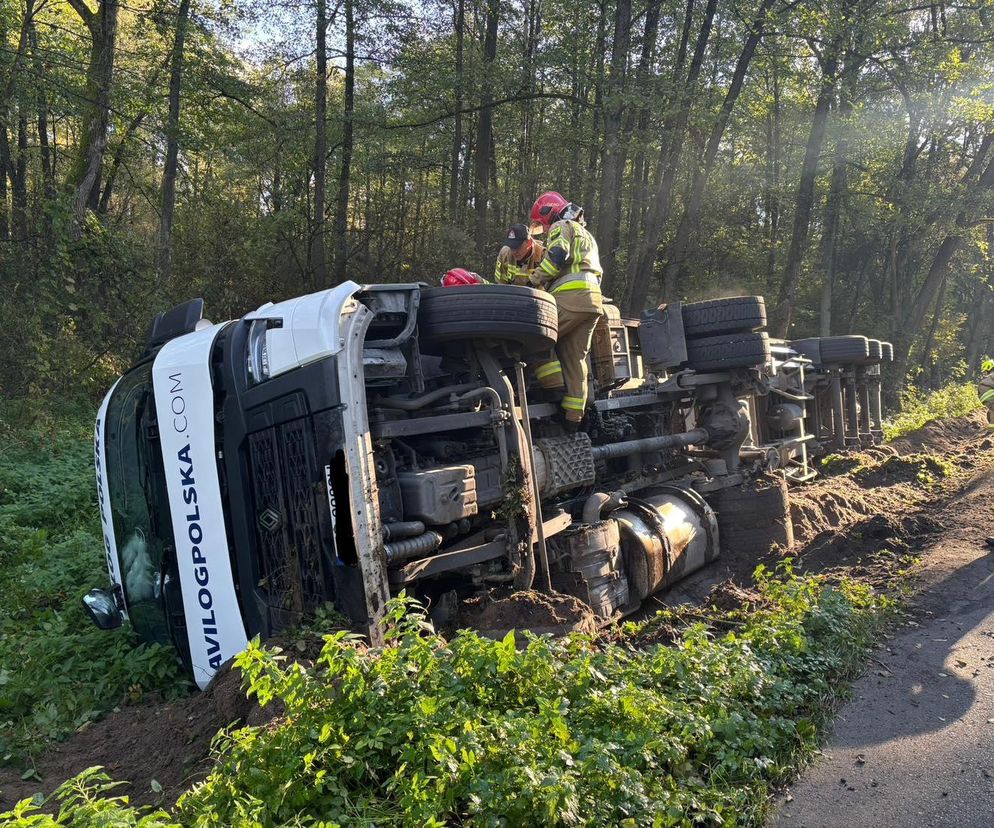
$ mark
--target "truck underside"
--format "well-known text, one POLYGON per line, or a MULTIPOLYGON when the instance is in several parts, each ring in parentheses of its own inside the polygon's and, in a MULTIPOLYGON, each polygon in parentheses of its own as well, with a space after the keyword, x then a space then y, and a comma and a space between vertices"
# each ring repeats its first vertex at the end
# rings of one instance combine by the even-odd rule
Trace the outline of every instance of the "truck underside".
MULTIPOLYGON (((201 685, 252 634, 271 635, 330 601, 377 640, 387 600, 404 589, 441 612, 462 599, 497 586, 551 589, 577 596, 605 620, 633 611, 647 597, 710 562, 730 543, 790 544, 785 482, 813 477, 809 458, 820 446, 875 439, 879 431, 879 366, 886 349, 852 344, 842 365, 785 344, 770 345, 760 296, 663 307, 627 321, 608 305, 592 340, 590 403, 579 433, 565 433, 559 409, 560 389, 541 387, 533 368, 551 357, 556 337, 556 306, 551 296, 526 288, 490 285, 443 289, 412 285, 360 286, 348 283, 325 293, 263 308, 235 322, 198 331, 199 310, 188 308, 156 321, 147 351, 154 378, 135 425, 153 461, 143 483, 147 513, 158 515, 141 539, 159 538, 155 595, 166 625, 201 685), (197 506, 195 534, 189 507, 195 474, 197 506), (205 465, 216 465, 216 479, 204 473, 205 465)), ((110 416, 97 449, 98 466, 107 467, 105 522, 110 568, 120 604, 138 606, 123 551, 135 521, 120 504, 130 474, 113 462, 125 431, 110 416)))

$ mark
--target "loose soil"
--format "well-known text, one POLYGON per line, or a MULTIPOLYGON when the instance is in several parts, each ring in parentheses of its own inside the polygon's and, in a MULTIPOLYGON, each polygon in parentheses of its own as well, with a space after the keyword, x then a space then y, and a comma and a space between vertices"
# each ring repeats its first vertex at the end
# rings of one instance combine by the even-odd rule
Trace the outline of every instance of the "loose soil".
MULTIPOLYGON (((945 526, 944 510, 970 490, 969 478, 994 464, 994 444, 985 432, 983 414, 932 423, 892 444, 831 461, 820 479, 790 491, 795 543, 792 550, 777 549, 758 556, 754 550, 733 550, 708 569, 691 576, 653 604, 691 603, 725 610, 749 605, 760 599, 750 585, 756 565, 775 566, 789 554, 800 571, 842 573, 875 583, 886 583, 913 552, 923 549, 945 526)), ((242 693, 240 673, 229 669, 205 692, 168 704, 152 700, 123 707, 50 749, 36 764, 38 779, 21 780, 21 771, 0 768, 0 809, 40 791, 47 794, 62 781, 91 766, 102 764, 113 778, 130 781, 122 790, 134 804, 168 805, 211 769, 210 743, 219 729, 238 724, 263 725, 282 712, 274 705, 262 710, 242 693)), ((572 596, 506 591, 461 604, 456 627, 470 626, 498 635, 513 627, 544 631, 577 629, 593 633, 596 624, 588 608, 572 596)), ((289 654, 309 662, 320 648, 299 642, 281 642, 289 654)), ((655 641, 666 641, 665 631, 657 630, 655 641)))
POLYGON ((461 604, 457 626, 461 628, 470 627, 485 633, 498 635, 512 629, 527 629, 538 633, 549 632, 563 633, 572 631, 593 632, 596 628, 594 616, 589 607, 576 597, 559 593, 547 594, 531 590, 506 593, 488 593, 465 601, 461 604))
POLYGON ((262 725, 280 712, 274 703, 265 709, 246 697, 241 687, 241 673, 228 665, 206 691, 169 704, 149 699, 143 703, 122 707, 100 721, 86 725, 72 737, 52 747, 38 762, 36 770, 42 781, 21 779, 10 771, 0 770, 0 807, 6 807, 41 790, 47 793, 57 784, 93 765, 102 765, 114 780, 129 780, 116 791, 136 804, 172 805, 181 793, 206 775, 211 765, 210 744, 217 732, 234 723, 262 725), (153 790, 153 782, 161 789, 153 790))

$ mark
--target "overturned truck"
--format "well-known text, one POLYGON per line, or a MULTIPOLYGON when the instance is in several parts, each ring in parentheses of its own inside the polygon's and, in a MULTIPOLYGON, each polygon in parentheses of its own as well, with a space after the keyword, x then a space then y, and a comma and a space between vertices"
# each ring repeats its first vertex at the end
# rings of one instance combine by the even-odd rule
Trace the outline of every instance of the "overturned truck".
POLYGON ((556 305, 549 295, 529 288, 493 285, 438 289, 419 285, 362 286, 349 281, 329 290, 261 308, 236 321, 215 325, 202 318, 203 302, 197 299, 156 317, 141 359, 112 387, 99 410, 95 434, 97 480, 111 588, 89 592, 84 601, 97 624, 111 628, 127 616, 143 640, 173 642, 200 687, 255 634, 266 637, 294 624, 328 601, 377 640, 386 602, 403 589, 438 608, 496 586, 551 589, 577 596, 605 620, 631 612, 647 597, 713 560, 722 548, 791 542, 784 477, 805 480, 813 474, 809 461, 823 441, 808 425, 823 366, 786 343, 769 343, 762 297, 738 297, 657 308, 632 321, 608 305, 595 333, 591 357, 591 402, 580 433, 566 434, 559 416, 558 392, 539 386, 528 366, 545 361, 556 340, 556 305))

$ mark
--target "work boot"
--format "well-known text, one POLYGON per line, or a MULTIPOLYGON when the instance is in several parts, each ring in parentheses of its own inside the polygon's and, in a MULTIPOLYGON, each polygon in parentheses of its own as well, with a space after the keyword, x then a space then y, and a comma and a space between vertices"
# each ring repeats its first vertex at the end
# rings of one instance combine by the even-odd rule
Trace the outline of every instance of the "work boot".
POLYGON ((985 538, 985 545, 990 549, 994 550, 994 536, 985 538))
POLYGON ((571 436, 577 434, 580 428, 580 423, 569 419, 563 419, 563 428, 566 435, 571 436))

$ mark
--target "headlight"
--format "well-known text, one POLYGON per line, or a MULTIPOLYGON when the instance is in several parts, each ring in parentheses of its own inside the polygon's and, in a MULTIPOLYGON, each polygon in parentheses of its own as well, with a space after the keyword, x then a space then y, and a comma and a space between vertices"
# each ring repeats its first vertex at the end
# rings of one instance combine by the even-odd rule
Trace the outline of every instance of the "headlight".
POLYGON ((269 378, 270 373, 266 332, 271 320, 262 319, 253 321, 249 330, 247 361, 249 379, 254 385, 269 378))

